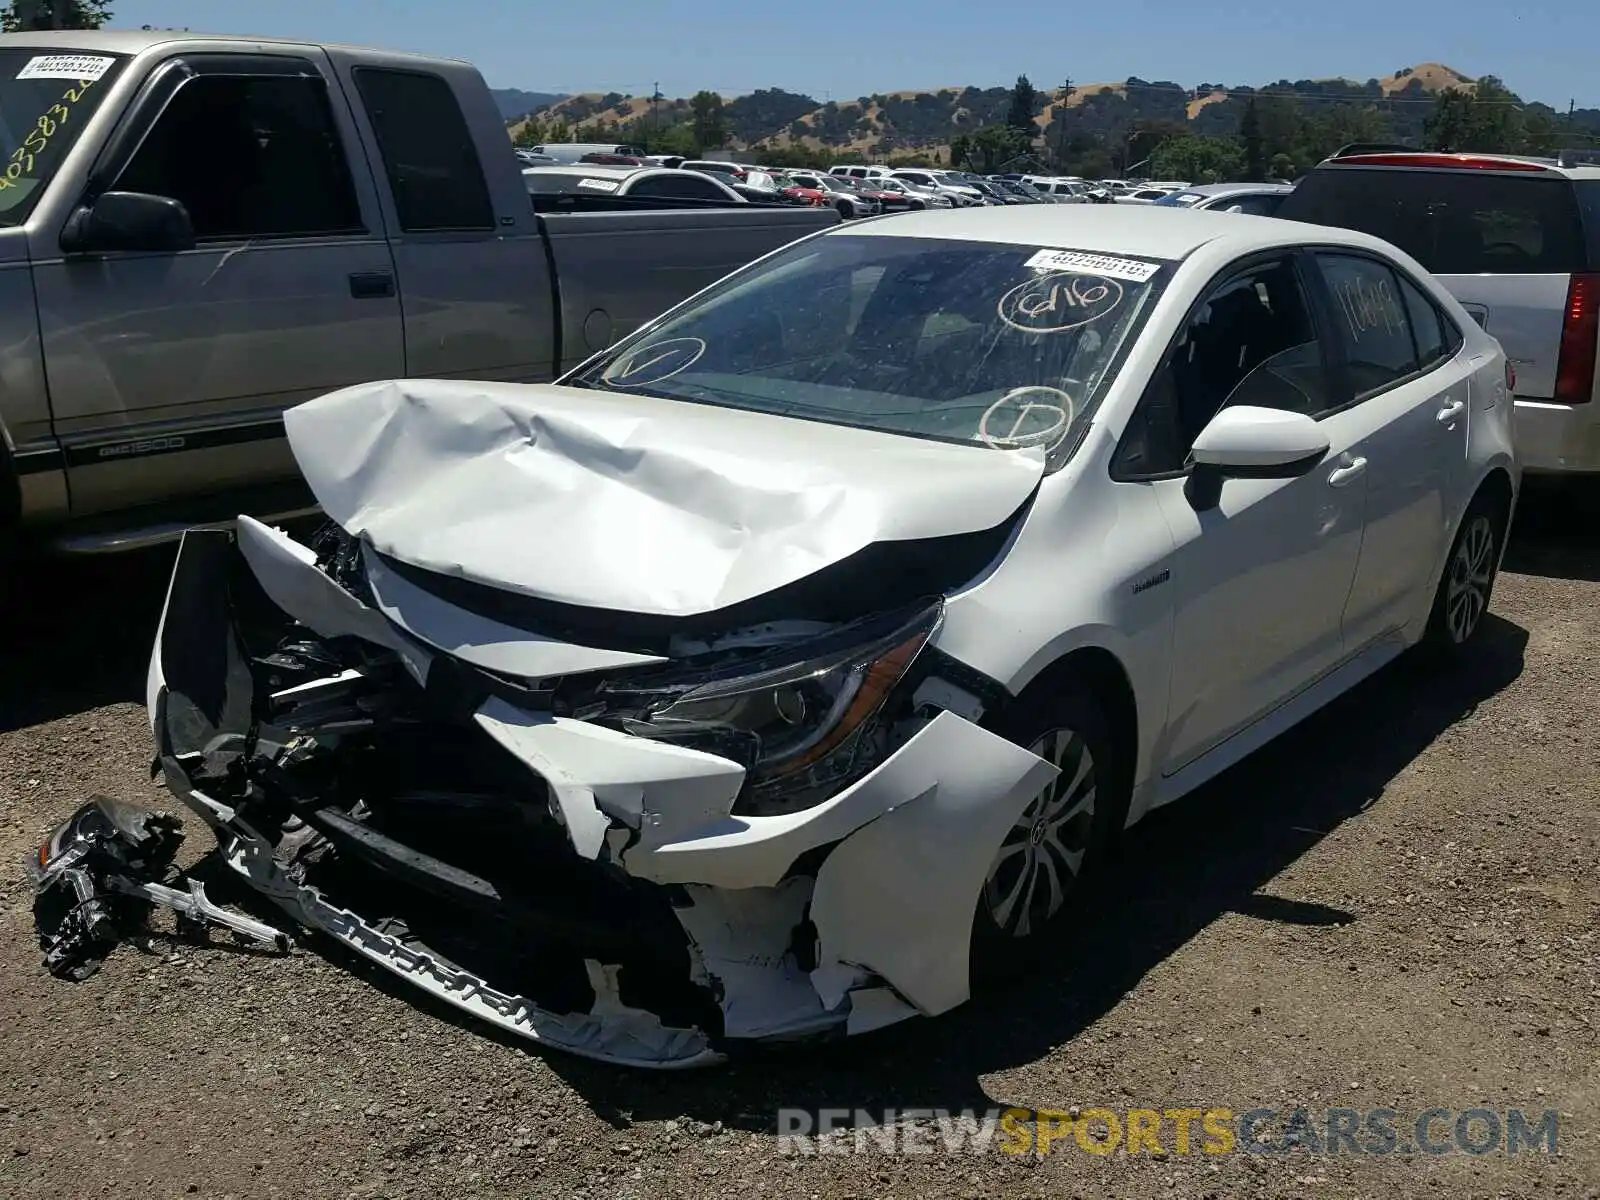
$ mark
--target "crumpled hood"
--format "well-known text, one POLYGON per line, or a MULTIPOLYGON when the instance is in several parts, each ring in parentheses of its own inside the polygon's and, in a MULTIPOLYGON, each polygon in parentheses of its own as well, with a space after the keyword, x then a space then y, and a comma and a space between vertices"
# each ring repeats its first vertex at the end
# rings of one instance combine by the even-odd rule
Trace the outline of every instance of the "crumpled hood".
POLYGON ((655 398, 557 386, 406 379, 353 386, 297 406, 284 415, 288 438, 304 476, 328 517, 402 563, 551 601, 644 614, 686 616, 711 612, 793 583, 874 543, 976 532, 997 526, 1026 502, 1045 470, 1040 450, 1002 451, 655 398))

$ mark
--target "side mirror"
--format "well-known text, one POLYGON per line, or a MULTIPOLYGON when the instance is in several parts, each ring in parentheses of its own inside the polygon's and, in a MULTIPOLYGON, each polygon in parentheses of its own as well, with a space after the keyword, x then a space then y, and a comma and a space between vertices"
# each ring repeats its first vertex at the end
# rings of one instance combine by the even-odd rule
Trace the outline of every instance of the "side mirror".
POLYGON ((1325 457, 1331 443, 1317 422, 1303 413, 1243 405, 1221 409, 1196 437, 1190 454, 1191 466, 1187 495, 1197 509, 1216 507, 1222 482, 1228 478, 1287 479, 1304 475, 1325 457))
POLYGON ((98 197, 93 204, 80 207, 67 222, 61 237, 62 251, 68 254, 86 254, 116 252, 159 252, 174 253, 195 248, 195 236, 190 217, 183 204, 169 197, 133 192, 107 192, 98 197))
POLYGON ((1305 414, 1277 409, 1241 405, 1221 409, 1199 433, 1190 452, 1194 465, 1211 468, 1227 476, 1259 478, 1291 478, 1305 473, 1318 463, 1329 449, 1329 440, 1317 422, 1305 414))

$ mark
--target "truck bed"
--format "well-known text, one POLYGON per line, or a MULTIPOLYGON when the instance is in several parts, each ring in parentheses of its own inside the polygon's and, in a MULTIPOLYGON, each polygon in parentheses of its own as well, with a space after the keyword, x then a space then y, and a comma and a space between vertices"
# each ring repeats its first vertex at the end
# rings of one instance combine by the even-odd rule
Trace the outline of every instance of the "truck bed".
POLYGON ((840 216, 830 208, 750 207, 578 213, 549 213, 538 216, 554 261, 561 334, 559 350, 560 370, 566 371, 674 305, 740 267, 799 238, 837 224, 840 216))

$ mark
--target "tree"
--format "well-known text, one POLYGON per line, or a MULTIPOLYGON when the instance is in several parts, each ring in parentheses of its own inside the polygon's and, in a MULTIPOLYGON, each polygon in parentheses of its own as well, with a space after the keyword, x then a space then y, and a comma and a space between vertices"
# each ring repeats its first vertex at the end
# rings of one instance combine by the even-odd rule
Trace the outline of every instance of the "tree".
POLYGON ((1240 137, 1244 158, 1244 171, 1247 178, 1253 181, 1265 179, 1266 170, 1266 157, 1259 113, 1255 97, 1251 96, 1248 100, 1240 125, 1240 137))
POLYGON ((110 0, 13 0, 0 9, 0 32, 39 31, 58 29, 98 29, 111 18, 110 0))
POLYGON ((1037 93, 1026 75, 1019 75, 1011 93, 1010 103, 1006 119, 1006 125, 1022 134, 1031 141, 1038 131, 1034 119, 1038 103, 1037 93))
POLYGON ((692 114, 692 133, 697 152, 702 152, 720 147, 728 140, 724 119, 722 98, 716 93, 702 89, 693 96, 690 103, 692 114))
POLYGON ((1030 142, 1022 132, 1008 125, 989 125, 968 134, 957 135, 950 144, 950 161, 952 166, 960 166, 980 174, 992 174, 1007 169, 1013 160, 1027 153, 1030 142))
POLYGON ((1151 156, 1151 173, 1158 178, 1183 180, 1192 183, 1215 183, 1238 178, 1244 167, 1243 153, 1237 143, 1229 139, 1184 134, 1163 140, 1151 156))
MULTIPOLYGON (((1515 153, 1524 149, 1528 140, 1521 100, 1494 76, 1483 76, 1469 89, 1452 88, 1439 93, 1424 124, 1424 137, 1427 148, 1446 151, 1473 151, 1493 153, 1515 153)), ((1536 133, 1542 136, 1546 131, 1539 128, 1536 133)))
POLYGON ((1178 122, 1160 118, 1136 120, 1127 131, 1124 140, 1122 161, 1118 173, 1126 173, 1131 165, 1144 162, 1151 157, 1158 146, 1168 139, 1187 135, 1187 129, 1178 122))

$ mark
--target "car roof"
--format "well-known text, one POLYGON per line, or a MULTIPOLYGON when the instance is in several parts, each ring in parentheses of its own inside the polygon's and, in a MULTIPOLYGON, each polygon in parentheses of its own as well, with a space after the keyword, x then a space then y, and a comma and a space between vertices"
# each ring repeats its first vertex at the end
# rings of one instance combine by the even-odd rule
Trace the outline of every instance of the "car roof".
POLYGON ((595 176, 626 176, 646 171, 669 171, 674 170, 653 164, 645 165, 597 163, 561 163, 557 164, 541 164, 536 166, 525 168, 525 173, 584 175, 595 176))
POLYGON ((1024 205, 915 212, 893 216, 893 220, 864 222, 830 230, 826 237, 843 232, 860 236, 911 237, 1033 246, 1043 249, 1069 249, 1179 261, 1209 243, 1226 240, 1241 255, 1251 249, 1301 244, 1344 245, 1394 254, 1393 249, 1379 239, 1350 230, 1256 216, 1245 220, 1228 213, 1131 205, 1034 206, 1024 205))
POLYGON ((1563 163, 1559 158, 1484 152, 1451 152, 1397 149, 1366 150, 1355 146, 1324 160, 1313 169, 1360 170, 1365 169, 1436 171, 1486 169, 1493 171, 1493 164, 1504 164, 1505 171, 1531 175, 1552 175, 1581 180, 1600 180, 1600 163, 1563 163))
POLYGON ((1292 191, 1294 185, 1283 183, 1266 183, 1233 182, 1225 183, 1199 185, 1177 189, 1177 194, 1196 194, 1204 196, 1213 196, 1247 192, 1280 193, 1292 191))

